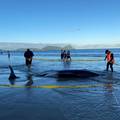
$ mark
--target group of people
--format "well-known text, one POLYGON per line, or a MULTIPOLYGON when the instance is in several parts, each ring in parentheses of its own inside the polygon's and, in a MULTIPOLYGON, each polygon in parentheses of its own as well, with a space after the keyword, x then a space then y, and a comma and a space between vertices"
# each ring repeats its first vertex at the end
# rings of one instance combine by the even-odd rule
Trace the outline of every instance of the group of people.
MULTIPOLYGON (((106 50, 105 53, 106 55, 104 60, 108 61, 107 62, 106 67, 107 72, 109 68, 110 66, 112 73, 113 71, 113 65, 115 61, 114 62, 114 57, 113 53, 109 50, 106 50)), ((28 48, 26 52, 25 50, 24 56, 26 61, 26 65, 28 66, 31 65, 33 56, 34 56, 33 52, 29 49, 28 48)), ((65 62, 67 61, 71 61, 71 57, 69 49, 68 51, 62 50, 61 51, 61 60, 65 62)))
MULTIPOLYGON (((26 60, 26 65, 29 66, 32 64, 32 59, 34 55, 32 51, 29 49, 28 49, 24 52, 25 62, 26 60)), ((71 61, 71 57, 69 49, 68 51, 62 50, 61 51, 61 60, 65 62, 67 61, 71 61)))
POLYGON ((69 49, 68 51, 64 50, 61 50, 61 60, 65 62, 67 61, 71 61, 71 57, 69 49))
MULTIPOLYGON (((113 53, 109 50, 106 50, 105 53, 106 55, 104 60, 108 61, 107 62, 106 66, 106 70, 107 72, 110 66, 111 72, 113 72, 113 65, 115 61, 114 62, 114 57, 113 53)), ((29 49, 27 49, 24 54, 25 60, 26 60, 26 64, 27 66, 31 65, 33 56, 34 56, 33 52, 29 49)), ((65 62, 67 61, 71 61, 71 57, 69 49, 68 51, 62 50, 61 51, 61 60, 65 62)))

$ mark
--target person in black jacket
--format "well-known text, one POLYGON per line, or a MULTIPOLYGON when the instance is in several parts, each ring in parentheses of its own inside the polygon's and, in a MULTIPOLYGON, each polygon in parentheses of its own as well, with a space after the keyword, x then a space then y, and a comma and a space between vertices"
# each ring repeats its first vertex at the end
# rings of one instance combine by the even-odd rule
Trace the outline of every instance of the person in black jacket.
POLYGON ((26 52, 25 50, 24 56, 26 61, 26 65, 28 66, 32 64, 32 59, 34 55, 32 51, 29 49, 28 48, 26 52))
POLYGON ((64 53, 63 49, 62 51, 61 49, 61 61, 63 61, 64 53))

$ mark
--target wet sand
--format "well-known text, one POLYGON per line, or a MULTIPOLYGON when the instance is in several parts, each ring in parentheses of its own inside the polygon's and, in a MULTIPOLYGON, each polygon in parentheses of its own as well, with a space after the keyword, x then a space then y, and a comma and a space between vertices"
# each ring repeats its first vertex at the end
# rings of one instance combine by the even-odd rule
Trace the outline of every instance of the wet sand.
POLYGON ((17 74, 15 75, 21 75, 23 76, 19 78, 14 81, 12 81, 14 87, 10 86, 4 86, 7 85, 11 85, 11 81, 8 80, 8 74, 4 74, 0 76, 1 79, 0 84, 0 108, 1 106, 0 113, 0 119, 5 120, 10 120, 8 119, 17 120, 25 119, 34 120, 41 120, 39 119, 46 120, 50 119, 55 120, 78 120, 82 117, 82 120, 108 120, 119 119, 120 117, 119 113, 120 109, 120 98, 119 79, 116 78, 114 73, 110 73, 110 71, 107 75, 105 71, 104 73, 105 74, 101 77, 85 79, 73 79, 73 78, 66 81, 62 80, 60 81, 59 79, 46 77, 39 77, 35 75, 32 75, 30 71, 26 74, 25 72, 19 72, 18 74, 18 70, 14 70, 17 74), (27 83, 30 83, 27 85, 36 86, 51 85, 62 86, 63 88, 49 88, 26 87, 27 83), (65 86, 73 86, 73 87, 73 88, 68 88, 64 87, 65 86), (82 86, 78 88, 74 88, 74 87, 80 85, 78 86, 82 86))
POLYGON ((69 65, 68 63, 54 62, 34 61, 32 66, 30 70, 24 65, 24 61, 16 61, 16 63, 12 65, 15 73, 19 78, 15 80, 8 80, 10 72, 8 66, 2 66, 0 72, 0 120, 19 120, 23 119, 36 120, 81 120, 79 119, 86 120, 119 120, 120 116, 119 114, 120 108, 120 78, 119 67, 115 69, 114 73, 104 71, 103 66, 104 68, 104 62, 96 63, 98 62, 93 63, 87 62, 85 64, 78 62, 71 62, 69 65), (51 70, 52 74, 52 70, 80 69, 85 69, 91 70, 100 74, 101 75, 97 77, 93 77, 85 79, 77 78, 57 78, 40 76, 41 73, 51 70))

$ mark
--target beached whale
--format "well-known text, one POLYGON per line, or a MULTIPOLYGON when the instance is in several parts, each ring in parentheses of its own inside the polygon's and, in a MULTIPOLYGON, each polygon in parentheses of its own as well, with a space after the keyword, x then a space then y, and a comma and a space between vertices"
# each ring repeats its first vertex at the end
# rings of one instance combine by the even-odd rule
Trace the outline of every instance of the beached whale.
MULTIPOLYGON (((34 73, 34 75, 41 77, 50 77, 65 78, 86 78, 99 76, 99 74, 97 73, 86 70, 55 70, 51 71, 52 70, 44 72, 43 72, 39 74, 40 73, 34 73)), ((10 73, 9 80, 13 80, 17 78, 20 78, 16 76, 13 70, 12 66, 9 66, 10 70, 10 73)))
POLYGON ((99 76, 99 74, 86 70, 61 70, 57 72, 57 75, 59 78, 64 77, 66 78, 71 77, 76 77, 83 78, 94 77, 99 76))
POLYGON ((56 71, 48 71, 41 74, 40 75, 40 76, 51 77, 65 78, 82 78, 95 77, 100 75, 97 73, 86 70, 58 70, 56 71))

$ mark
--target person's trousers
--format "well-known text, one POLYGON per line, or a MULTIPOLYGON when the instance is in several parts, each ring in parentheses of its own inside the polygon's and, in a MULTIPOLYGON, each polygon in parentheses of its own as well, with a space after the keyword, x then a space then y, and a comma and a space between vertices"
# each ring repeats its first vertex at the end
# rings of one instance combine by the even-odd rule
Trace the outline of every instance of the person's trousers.
POLYGON ((110 66, 112 73, 113 71, 113 63, 107 62, 107 66, 106 68, 107 72, 110 66))
POLYGON ((32 61, 32 59, 30 58, 26 58, 26 63, 27 67, 29 65, 31 65, 32 61))

